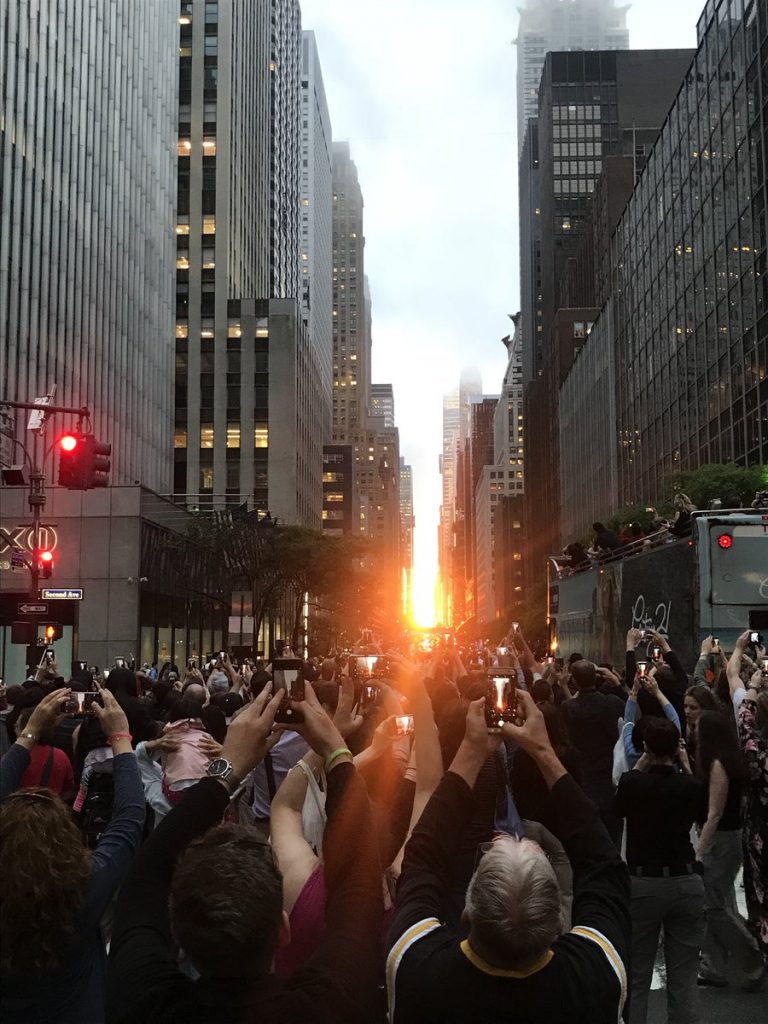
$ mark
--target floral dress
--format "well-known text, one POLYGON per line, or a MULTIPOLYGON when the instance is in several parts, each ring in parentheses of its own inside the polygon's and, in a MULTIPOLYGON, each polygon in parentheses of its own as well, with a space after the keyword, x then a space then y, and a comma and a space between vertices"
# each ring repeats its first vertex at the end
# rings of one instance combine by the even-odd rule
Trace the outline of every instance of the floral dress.
POLYGON ((764 955, 768 955, 768 734, 759 728, 756 715, 757 707, 755 700, 745 698, 739 710, 738 719, 739 738, 747 772, 747 793, 746 812, 743 829, 744 866, 744 880, 750 925, 764 955))

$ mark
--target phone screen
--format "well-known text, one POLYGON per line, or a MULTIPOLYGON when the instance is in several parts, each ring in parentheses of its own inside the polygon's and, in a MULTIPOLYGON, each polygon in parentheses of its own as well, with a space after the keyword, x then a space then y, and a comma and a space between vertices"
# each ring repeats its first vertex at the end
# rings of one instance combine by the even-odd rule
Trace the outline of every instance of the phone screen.
POLYGON ((517 702, 516 691, 516 676, 506 675, 495 672, 489 676, 485 708, 486 723, 489 729, 499 729, 504 721, 513 721, 516 713, 517 702))
POLYGON ((643 661, 637 661, 637 673, 640 678, 646 678, 648 675, 648 663, 643 661))
POLYGON ((412 734, 414 730, 414 715, 402 715, 400 716, 395 716, 388 721, 387 728, 389 735, 395 738, 400 738, 412 734))
POLYGON ((301 711, 294 709, 291 705, 291 701, 300 701, 304 699, 303 662, 299 659, 276 659, 272 662, 273 684, 275 692, 281 688, 284 692, 284 698, 275 716, 275 721, 285 723, 295 723, 302 722, 304 717, 301 711))

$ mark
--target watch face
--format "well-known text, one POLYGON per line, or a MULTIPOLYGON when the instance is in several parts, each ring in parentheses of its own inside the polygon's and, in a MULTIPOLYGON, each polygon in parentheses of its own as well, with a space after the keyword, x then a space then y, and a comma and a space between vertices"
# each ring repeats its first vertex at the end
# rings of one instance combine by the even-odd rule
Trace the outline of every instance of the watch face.
POLYGON ((207 771, 210 776, 217 777, 223 776, 226 774, 229 767, 229 762, 223 758, 215 758, 209 765, 207 771))

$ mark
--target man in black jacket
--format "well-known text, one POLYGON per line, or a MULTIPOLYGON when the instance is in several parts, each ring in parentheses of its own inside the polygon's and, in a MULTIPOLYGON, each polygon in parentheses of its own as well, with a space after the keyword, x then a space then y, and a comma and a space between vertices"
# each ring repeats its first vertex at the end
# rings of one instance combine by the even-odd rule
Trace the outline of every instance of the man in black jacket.
POLYGON ((632 881, 632 963, 631 1024, 645 1024, 654 962, 660 934, 663 928, 667 980, 668 1020, 677 1024, 694 1024, 697 1020, 697 982, 698 956, 705 933, 704 890, 701 865, 696 863, 690 837, 692 823, 705 819, 707 789, 703 781, 693 776, 675 724, 664 718, 650 717, 644 732, 645 756, 637 765, 648 764, 644 770, 635 769, 622 775, 615 799, 616 812, 627 819, 627 859, 632 881), (676 771, 675 759, 680 754, 683 772, 676 771))
POLYGON ((552 829, 565 847, 574 872, 573 928, 564 935, 559 890, 547 857, 535 843, 502 837, 481 860, 469 884, 465 912, 469 936, 466 940, 441 923, 443 903, 453 884, 454 853, 473 814, 472 790, 481 767, 500 738, 487 732, 482 699, 471 704, 467 717, 465 738, 450 767, 427 806, 406 847, 388 945, 387 982, 391 1024, 495 1024, 502 1019, 510 1024, 616 1024, 622 1013, 626 992, 630 932, 628 872, 591 802, 568 775, 552 749, 543 716, 528 693, 520 691, 519 700, 525 719, 524 725, 504 724, 502 733, 518 742, 536 761, 550 790, 552 829))
POLYGON ((577 696, 560 704, 560 710, 567 727, 571 743, 581 752, 583 775, 582 787, 587 794, 596 803, 604 824, 615 843, 620 846, 621 825, 612 808, 614 792, 612 780, 613 750, 619 735, 618 721, 624 712, 624 701, 613 694, 607 695, 597 691, 597 668, 592 662, 581 660, 571 665, 571 676, 577 688, 577 696))
POLYGON ((209 775, 189 790, 142 847, 119 894, 109 961, 107 1019, 114 1024, 304 1024, 354 1024, 367 1019, 380 965, 383 900, 376 834, 364 784, 357 775, 341 735, 309 686, 303 703, 304 723, 300 728, 315 751, 325 757, 328 782, 324 844, 324 872, 326 892, 326 931, 319 949, 283 984, 271 970, 276 947, 290 940, 289 920, 282 910, 282 879, 269 848, 250 827, 220 824, 234 789, 265 755, 274 741, 272 726, 283 691, 272 697, 270 684, 230 725, 220 758, 210 764, 209 775), (195 981, 179 970, 175 938, 201 976, 195 981))

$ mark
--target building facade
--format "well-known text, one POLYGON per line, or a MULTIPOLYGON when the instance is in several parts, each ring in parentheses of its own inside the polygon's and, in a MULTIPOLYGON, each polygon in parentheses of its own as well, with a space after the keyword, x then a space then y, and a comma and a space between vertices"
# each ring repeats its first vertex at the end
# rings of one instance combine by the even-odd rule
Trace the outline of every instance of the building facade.
POLYGON ((324 388, 322 347, 315 346, 301 301, 300 273, 301 31, 297 3, 183 0, 180 21, 180 75, 178 145, 177 285, 174 497, 204 509, 245 503, 293 523, 316 527, 321 525, 323 419, 329 403, 324 388))
POLYGON ((323 532, 332 536, 350 536, 359 532, 359 522, 355 521, 356 502, 355 461, 354 450, 351 445, 326 445, 323 449, 323 499, 322 522, 323 532))
POLYGON ((371 384, 370 415, 377 418, 382 418, 384 426, 390 428, 395 426, 394 392, 392 384, 375 384, 371 384))
POLYGON ((591 539, 591 523, 598 521, 607 521, 619 506, 616 389, 616 373, 611 300, 603 308, 579 350, 560 388, 559 413, 559 446, 561 513, 561 533, 559 550, 574 541, 591 539))
POLYGON ((522 152, 526 127, 530 119, 538 115, 538 92, 546 54, 550 51, 619 50, 629 48, 629 32, 625 23, 629 4, 616 7, 615 0, 552 0, 527 0, 524 7, 519 8, 520 18, 517 40, 517 117, 518 151, 522 152))
MULTIPOLYGON (((178 7, 145 0, 130 5, 81 0, 23 2, 4 3, 0 15, 0 66, 4 67, 0 113, 0 398, 30 402, 56 386, 55 404, 91 407, 91 426, 98 439, 112 444, 112 483, 141 483, 167 493, 172 478, 173 240, 176 194, 175 165, 177 86, 172 57, 178 44, 178 7)), ((16 418, 16 437, 24 438, 27 413, 16 418)))
POLYGON ((332 129, 314 31, 304 31, 302 35, 302 94, 301 245, 302 305, 308 325, 310 342, 315 352, 321 375, 323 406, 323 438, 330 441, 332 431, 333 299, 332 279, 333 255, 333 238, 332 215, 333 206, 332 129))
POLYGON ((618 216, 620 205, 610 206, 595 193, 606 158, 626 155, 632 159, 633 175, 640 173, 691 60, 691 50, 613 51, 550 53, 546 57, 539 95, 538 139, 541 252, 541 289, 521 301, 541 313, 534 342, 537 351, 528 357, 528 365, 542 364, 537 376, 527 386, 525 394, 525 426, 530 441, 525 450, 526 496, 526 585, 532 587, 541 576, 547 555, 558 549, 561 537, 560 514, 560 437, 559 414, 560 388, 599 311, 595 306, 571 306, 578 291, 568 285, 578 278, 572 263, 587 252, 591 286, 581 288, 586 298, 596 302, 597 291, 606 292, 606 261, 590 247, 589 237, 609 238, 606 208, 618 216))
POLYGON ((415 524, 414 509, 413 474, 412 467, 405 463, 405 459, 401 455, 399 472, 400 502, 401 555, 403 570, 403 612, 409 618, 412 614, 412 582, 414 558, 414 549, 413 545, 415 524))
POLYGON ((752 2, 737 5, 709 0, 698 24, 698 50, 615 234, 612 253, 614 283, 614 328, 618 386, 619 501, 654 501, 670 495, 669 473, 717 461, 751 465, 768 462, 768 309, 766 181, 764 157, 768 68, 768 12, 763 4, 752 2))
POLYGON ((523 373, 523 382, 525 386, 538 376, 543 366, 543 321, 541 283, 541 208, 539 175, 538 118, 530 118, 519 164, 519 222, 521 315, 520 324, 523 373))

